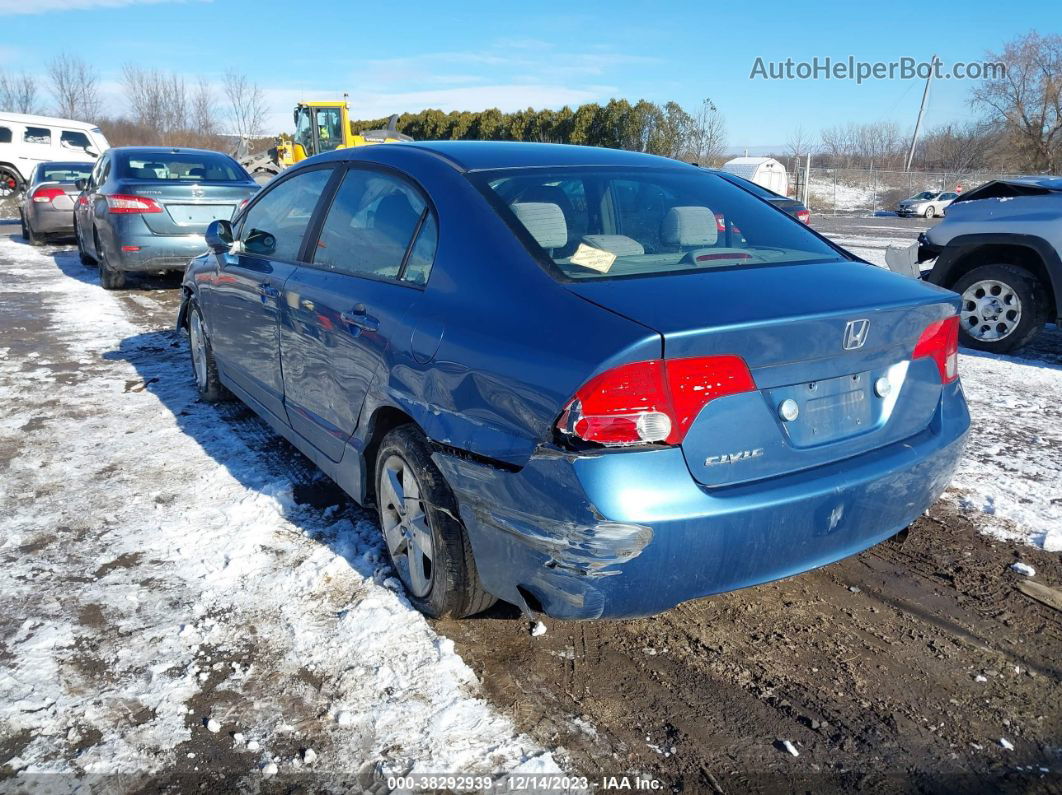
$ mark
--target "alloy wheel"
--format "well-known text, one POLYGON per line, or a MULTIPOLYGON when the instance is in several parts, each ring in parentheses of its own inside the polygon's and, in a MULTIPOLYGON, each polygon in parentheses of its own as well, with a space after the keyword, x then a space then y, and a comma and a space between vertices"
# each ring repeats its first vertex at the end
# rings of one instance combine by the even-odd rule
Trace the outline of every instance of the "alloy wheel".
POLYGON ((207 385, 207 369, 206 344, 198 311, 192 311, 190 327, 190 343, 196 379, 199 389, 205 389, 207 385))
POLYGON ((1008 284, 995 280, 983 280, 971 284, 962 294, 961 320, 966 333, 977 340, 988 341, 1002 340, 1014 332, 1022 318, 1022 304, 1017 294, 1008 284))
POLYGON ((382 529, 392 560, 404 585, 414 597, 423 598, 431 591, 434 551, 433 533, 429 526, 421 496, 422 492, 419 482, 411 467, 399 455, 391 455, 385 461, 381 471, 377 494, 380 501, 382 529))

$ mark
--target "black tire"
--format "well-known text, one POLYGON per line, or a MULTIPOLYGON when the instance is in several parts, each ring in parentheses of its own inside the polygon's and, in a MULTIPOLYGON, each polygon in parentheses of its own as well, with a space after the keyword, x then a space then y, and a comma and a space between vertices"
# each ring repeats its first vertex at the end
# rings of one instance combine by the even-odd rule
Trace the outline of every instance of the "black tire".
MULTIPOLYGON (((966 347, 1001 354, 1009 353, 1025 345, 1042 330, 1048 316, 1046 292, 1040 280, 1031 272, 1020 266, 1000 263, 980 266, 971 270, 955 282, 950 288, 962 296, 971 286, 984 281, 994 281, 1007 285, 1019 299, 1021 306, 1021 315, 1013 330, 1000 340, 979 340, 969 331, 970 323, 961 316, 960 328, 961 336, 960 342, 966 347)), ((965 300, 961 311, 969 309, 965 300)))
POLYGON ((21 177, 17 172, 10 168, 4 167, 0 167, 0 199, 17 198, 23 192, 24 186, 21 177), (13 187, 10 183, 14 182, 13 187))
POLYGON ((43 242, 39 236, 35 234, 31 227, 27 223, 24 217, 20 215, 21 227, 22 236, 30 246, 40 246, 43 242))
POLYGON ((106 253, 97 235, 94 235, 94 240, 98 256, 97 263, 99 268, 100 282, 101 286, 107 290, 115 290, 124 288, 126 281, 126 276, 125 272, 110 268, 107 261, 106 253))
POLYGON ((203 401, 209 403, 218 403, 231 399, 232 395, 220 382, 217 367, 201 310, 193 299, 189 305, 188 323, 190 356, 193 377, 199 397, 203 401), (196 332, 201 334, 202 341, 203 371, 201 375, 197 365, 196 332))
MULTIPOLYGON (((496 599, 481 588, 470 543, 459 519, 456 501, 445 479, 432 460, 428 441, 415 425, 407 424, 393 429, 384 437, 378 450, 374 475, 377 486, 376 499, 380 524, 384 527, 386 497, 381 496, 379 486, 385 464, 395 455, 407 464, 417 479, 420 490, 419 506, 423 512, 432 535, 433 549, 429 591, 422 597, 414 596, 407 583, 407 596, 415 608, 428 616, 463 618, 482 612, 495 603, 496 599)), ((388 555, 396 571, 401 571, 389 548, 388 555)))
POLYGON ((96 260, 89 256, 84 249, 79 228, 75 221, 74 230, 78 253, 80 263, 88 267, 94 267, 96 264, 96 260))

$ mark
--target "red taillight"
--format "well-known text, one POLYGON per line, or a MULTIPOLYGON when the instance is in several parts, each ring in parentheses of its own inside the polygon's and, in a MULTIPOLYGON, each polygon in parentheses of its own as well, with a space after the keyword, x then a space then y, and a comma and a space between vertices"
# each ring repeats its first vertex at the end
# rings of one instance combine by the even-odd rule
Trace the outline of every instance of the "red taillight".
POLYGON ((801 209, 796 212, 796 218, 802 222, 806 224, 810 224, 810 214, 809 210, 805 209, 801 209))
POLYGON ((951 316, 942 320, 930 324, 924 331, 916 344, 912 356, 915 359, 928 357, 933 359, 936 364, 943 384, 951 383, 958 378, 958 340, 959 320, 958 316, 951 316))
POLYGON ((157 213, 162 213, 162 208, 152 199, 140 196, 119 194, 106 195, 109 213, 116 214, 157 213))
POLYGON ((744 360, 737 356, 724 355, 638 362, 624 365, 597 375, 580 388, 557 421, 557 428, 563 433, 575 436, 585 441, 614 446, 664 442, 670 445, 680 444, 697 415, 709 401, 722 396, 755 390, 755 384, 744 360))
POLYGON ((32 201, 39 203, 49 203, 54 199, 66 195, 65 189, 57 187, 39 187, 32 193, 32 201))

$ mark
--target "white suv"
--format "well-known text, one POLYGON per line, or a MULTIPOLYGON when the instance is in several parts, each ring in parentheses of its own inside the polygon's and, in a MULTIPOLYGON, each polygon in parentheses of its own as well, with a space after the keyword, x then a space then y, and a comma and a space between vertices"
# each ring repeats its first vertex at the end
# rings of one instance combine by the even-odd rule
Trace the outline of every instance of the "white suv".
POLYGON ((0 112, 0 199, 22 192, 38 163, 56 161, 93 162, 110 146, 98 127, 87 123, 64 119, 22 114, 0 112))

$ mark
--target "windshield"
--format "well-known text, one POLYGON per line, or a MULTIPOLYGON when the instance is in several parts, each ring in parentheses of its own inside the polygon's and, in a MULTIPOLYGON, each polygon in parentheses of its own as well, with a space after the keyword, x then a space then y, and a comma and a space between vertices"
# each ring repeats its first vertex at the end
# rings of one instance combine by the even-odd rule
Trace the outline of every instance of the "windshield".
POLYGON ((39 165, 35 182, 51 182, 72 183, 79 179, 88 178, 93 167, 92 163, 53 163, 39 165))
POLYGON ((936 195, 934 192, 924 191, 910 198, 913 200, 928 200, 933 199, 936 195))
POLYGON ((844 256, 797 221, 714 174, 699 170, 624 168, 530 168, 470 174, 509 222, 529 233, 525 238, 534 253, 545 256, 553 265, 555 276, 584 280, 698 271, 708 268, 786 264, 815 261, 844 261, 844 256))
POLYGON ((121 163, 121 178, 135 180, 195 182, 203 181, 218 182, 248 181, 249 177, 233 159, 219 153, 201 152, 169 152, 147 153, 138 152, 125 155, 121 163))

